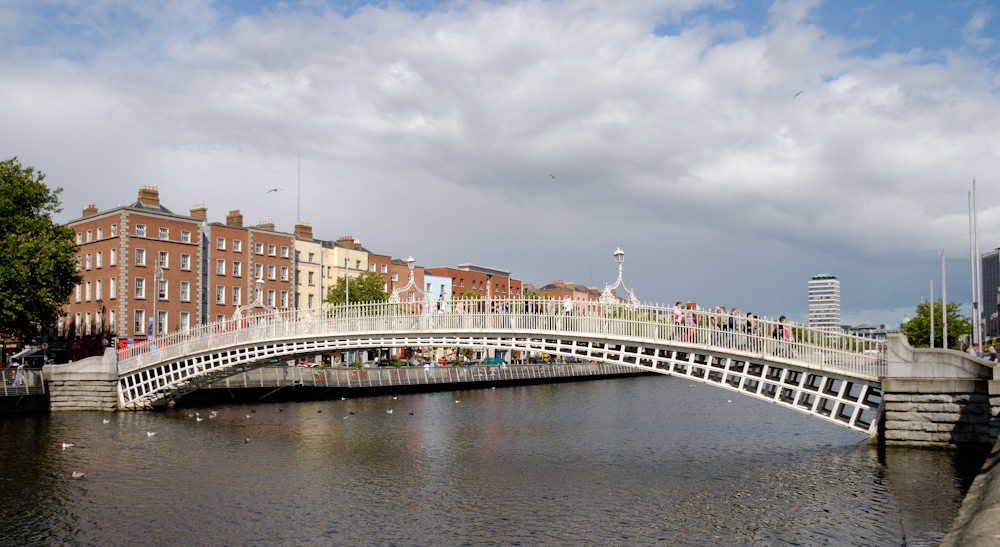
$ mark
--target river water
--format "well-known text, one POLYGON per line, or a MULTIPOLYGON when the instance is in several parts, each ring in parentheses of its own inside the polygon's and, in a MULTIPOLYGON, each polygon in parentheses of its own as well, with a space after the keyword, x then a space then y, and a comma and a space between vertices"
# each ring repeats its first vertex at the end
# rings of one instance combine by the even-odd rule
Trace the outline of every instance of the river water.
POLYGON ((937 545, 950 526, 978 462, 943 452, 889 449, 880 460, 858 433, 749 397, 669 377, 654 376, 560 384, 354 398, 332 401, 182 408, 144 413, 69 412, 0 418, 0 543, 7 545, 701 545, 937 545))

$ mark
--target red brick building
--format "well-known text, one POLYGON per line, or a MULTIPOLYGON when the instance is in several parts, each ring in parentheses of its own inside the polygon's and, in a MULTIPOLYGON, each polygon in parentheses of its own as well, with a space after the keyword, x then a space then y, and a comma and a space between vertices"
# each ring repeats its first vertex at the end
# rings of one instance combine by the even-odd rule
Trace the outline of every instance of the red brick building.
POLYGON ((466 263, 460 264, 455 268, 446 267, 428 268, 427 272, 433 275, 452 278, 452 296, 460 296, 470 291, 482 296, 489 296, 493 298, 519 298, 522 294, 522 281, 511 278, 509 271, 466 263))
MULTIPOLYGON (((212 322, 232 317, 238 307, 254 302, 257 296, 256 281, 261 278, 264 282, 261 292, 261 304, 283 310, 292 309, 295 299, 293 282, 295 269, 294 251, 294 235, 285 233, 275 232, 273 223, 267 219, 252 227, 243 227, 243 216, 239 210, 229 211, 225 224, 211 222, 206 230, 209 252, 209 258, 206 265, 207 281, 205 288, 207 308, 205 322, 212 322)), ((196 209, 191 214, 203 214, 196 209)))
POLYGON ((100 212, 93 203, 84 208, 82 217, 66 224, 75 232, 81 280, 65 309, 67 316, 57 326, 59 333, 68 338, 146 338, 151 332, 162 333, 184 330, 201 322, 202 220, 172 212, 161 205, 156 187, 141 186, 137 201, 131 205, 100 212))
POLYGON ((253 227, 243 227, 240 211, 231 211, 225 224, 207 222, 207 210, 200 204, 192 208, 189 216, 174 213, 161 205, 157 187, 141 186, 137 202, 101 212, 93 203, 86 206, 81 217, 66 224, 75 232, 81 280, 65 309, 66 317, 57 324, 59 335, 69 339, 110 340, 114 338, 144 340, 151 336, 186 330, 198 325, 231 317, 238 307, 253 302, 257 289, 255 281, 260 277, 264 282, 261 292, 262 304, 289 310, 294 302, 293 286, 294 256, 292 235, 274 231, 273 223, 265 221, 253 227))

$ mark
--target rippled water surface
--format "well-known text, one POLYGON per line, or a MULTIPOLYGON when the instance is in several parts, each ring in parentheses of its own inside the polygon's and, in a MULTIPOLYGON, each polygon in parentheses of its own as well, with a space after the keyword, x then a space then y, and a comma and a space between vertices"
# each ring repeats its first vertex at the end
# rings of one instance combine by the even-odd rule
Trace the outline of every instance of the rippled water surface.
POLYGON ((280 404, 220 406, 141 413, 80 412, 0 419, 0 498, 4 506, 0 540, 5 545, 633 545, 936 545, 950 526, 961 500, 964 469, 951 454, 889 450, 881 466, 856 432, 737 394, 668 377, 643 377, 575 383, 280 404))

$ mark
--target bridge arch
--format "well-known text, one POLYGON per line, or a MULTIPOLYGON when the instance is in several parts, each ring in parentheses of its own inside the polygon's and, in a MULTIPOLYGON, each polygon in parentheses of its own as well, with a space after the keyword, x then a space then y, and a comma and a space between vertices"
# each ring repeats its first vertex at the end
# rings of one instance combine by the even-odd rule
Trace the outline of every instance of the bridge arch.
POLYGON ((697 312, 691 325, 672 324, 667 308, 607 303, 577 304, 571 316, 536 307, 525 301, 499 301, 440 313, 415 313, 405 304, 360 304, 223 321, 186 333, 170 335, 124 351, 119 366, 119 407, 125 409, 154 408, 235 373, 279 361, 341 350, 395 347, 472 347, 548 354, 627 366, 704 383, 777 404, 872 436, 882 409, 880 381, 885 374, 884 341, 840 335, 798 327, 791 342, 767 336, 777 324, 766 320, 733 331, 712 327, 723 323, 705 312, 697 312), (500 313, 481 313, 486 309, 507 310, 500 313))

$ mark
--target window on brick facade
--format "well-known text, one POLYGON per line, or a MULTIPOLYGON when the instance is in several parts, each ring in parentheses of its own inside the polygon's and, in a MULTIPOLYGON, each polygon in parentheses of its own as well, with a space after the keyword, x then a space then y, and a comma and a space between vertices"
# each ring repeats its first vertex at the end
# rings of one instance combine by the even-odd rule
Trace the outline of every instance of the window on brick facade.
POLYGON ((145 310, 134 310, 134 326, 133 330, 135 334, 145 334, 145 310))
POLYGON ((217 275, 225 275, 225 260, 223 259, 217 259, 216 262, 216 271, 217 275))
POLYGON ((190 282, 186 281, 181 281, 179 284, 179 297, 180 301, 185 302, 190 302, 190 282))
POLYGON ((191 271, 191 255, 182 253, 180 256, 180 270, 191 271))
POLYGON ((134 278, 135 292, 135 298, 140 299, 145 299, 145 282, 144 278, 134 278))
POLYGON ((164 227, 160 227, 159 230, 159 239, 164 240, 169 240, 169 228, 164 227))
POLYGON ((241 252, 242 248, 242 241, 238 239, 233 239, 232 244, 232 250, 235 252, 241 252))
POLYGON ((135 264, 139 266, 146 266, 146 256, 145 249, 140 248, 135 250, 135 264))
POLYGON ((145 237, 146 235, 146 225, 142 224, 136 224, 135 227, 135 235, 138 237, 145 237))
POLYGON ((181 233, 180 241, 184 243, 190 243, 191 241, 191 233, 190 231, 182 230, 181 233))

